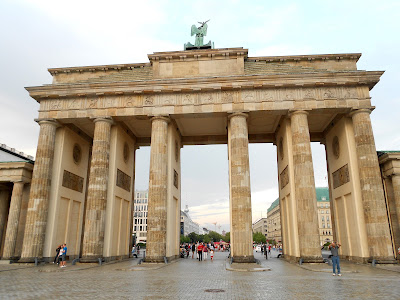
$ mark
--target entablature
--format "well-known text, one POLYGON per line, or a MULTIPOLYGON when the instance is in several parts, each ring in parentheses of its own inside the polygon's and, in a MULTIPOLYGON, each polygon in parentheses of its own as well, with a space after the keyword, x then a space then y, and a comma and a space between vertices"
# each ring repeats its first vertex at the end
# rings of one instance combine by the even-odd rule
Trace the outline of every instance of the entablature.
POLYGON ((352 71, 350 72, 320 73, 288 74, 267 75, 221 76, 199 78, 193 79, 167 79, 147 81, 118 82, 104 83, 80 84, 67 84, 47 85, 36 87, 26 87, 31 97, 39 102, 43 99, 65 97, 70 96, 74 97, 79 96, 113 95, 134 94, 181 93, 221 90, 272 88, 292 88, 350 86, 367 86, 370 90, 378 82, 383 72, 381 71, 352 71))

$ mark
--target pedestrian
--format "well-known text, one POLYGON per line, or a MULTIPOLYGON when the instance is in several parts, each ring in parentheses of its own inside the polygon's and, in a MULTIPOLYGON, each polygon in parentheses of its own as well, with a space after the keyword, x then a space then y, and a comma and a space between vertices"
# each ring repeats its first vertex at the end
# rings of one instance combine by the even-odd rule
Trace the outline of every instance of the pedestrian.
POLYGON ((213 261, 214 253, 213 247, 212 249, 211 247, 210 253, 211 261, 213 261))
POLYGON ((67 248, 66 243, 63 244, 62 253, 62 258, 61 267, 64 268, 66 267, 66 260, 67 248))
POLYGON ((197 248, 198 260, 201 261, 202 261, 202 257, 203 247, 202 243, 199 243, 199 244, 197 248))
POLYGON ((272 248, 270 244, 268 247, 268 254, 271 254, 271 248, 272 248))
POLYGON ((267 260, 268 258, 267 247, 265 243, 263 246, 264 254, 266 258, 267 260))
POLYGON ((53 262, 55 265, 55 263, 59 264, 59 258, 60 260, 59 255, 60 250, 62 247, 62 245, 59 245, 56 250, 56 255, 53 262))
POLYGON ((206 243, 203 248, 203 252, 204 260, 208 259, 207 258, 208 252, 208 247, 206 243))
POLYGON ((195 243, 193 243, 191 248, 192 252, 192 259, 194 259, 194 255, 196 250, 196 246, 195 243))
POLYGON ((336 267, 337 269, 337 275, 340 276, 341 276, 340 265, 339 257, 338 255, 338 251, 341 245, 342 244, 337 243, 337 244, 333 241, 329 246, 330 251, 331 249, 332 258, 333 272, 333 276, 336 276, 336 267))

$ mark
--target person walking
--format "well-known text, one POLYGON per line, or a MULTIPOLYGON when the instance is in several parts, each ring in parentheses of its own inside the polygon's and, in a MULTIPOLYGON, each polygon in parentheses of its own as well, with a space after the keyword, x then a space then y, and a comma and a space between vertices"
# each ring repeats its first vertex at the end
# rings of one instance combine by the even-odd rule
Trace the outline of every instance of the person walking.
POLYGON ((194 259, 194 255, 196 251, 196 246, 194 242, 191 247, 192 253, 192 259, 194 259))
POLYGON ((329 245, 329 249, 331 250, 332 257, 333 275, 333 276, 337 276, 335 275, 341 276, 340 265, 339 257, 338 255, 338 251, 341 245, 341 244, 333 242, 329 245), (336 271, 336 267, 337 269, 337 274, 336 271))
POLYGON ((213 261, 214 253, 213 247, 212 249, 211 247, 210 254, 211 261, 213 261))
POLYGON ((59 264, 60 257, 59 256, 60 250, 62 247, 62 245, 59 245, 56 250, 56 255, 53 262, 55 265, 55 263, 59 264))
POLYGON ((208 259, 207 258, 208 252, 208 246, 206 243, 203 248, 203 252, 204 260, 208 259))
POLYGON ((198 260, 200 261, 204 260, 202 258, 203 249, 203 247, 202 243, 199 243, 197 250, 198 256, 198 260))
POLYGON ((268 253, 270 256, 271 252, 271 245, 269 245, 268 248, 268 253))
POLYGON ((66 266, 66 261, 67 247, 65 243, 63 245, 62 251, 61 268, 65 268, 66 266))

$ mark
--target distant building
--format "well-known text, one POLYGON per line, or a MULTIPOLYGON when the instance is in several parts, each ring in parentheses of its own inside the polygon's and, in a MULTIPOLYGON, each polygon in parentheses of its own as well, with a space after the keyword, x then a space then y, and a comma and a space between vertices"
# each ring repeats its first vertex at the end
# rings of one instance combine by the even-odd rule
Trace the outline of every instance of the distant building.
POLYGON ((267 212, 267 224, 268 228, 267 237, 268 240, 274 240, 278 243, 282 243, 281 225, 280 212, 279 198, 277 198, 271 205, 268 209, 267 212))
MULTIPOLYGON (((180 221, 181 227, 181 234, 183 234, 185 236, 189 235, 192 231, 193 232, 197 234, 200 234, 200 228, 199 224, 193 221, 189 215, 189 211, 188 206, 187 204, 184 211, 181 211, 181 223, 180 221)), ((203 227, 202 230, 203 232, 203 227)))
POLYGON ((146 243, 147 239, 147 225, 148 203, 148 190, 143 191, 135 191, 134 202, 134 214, 133 233, 136 237, 136 243, 146 243))
POLYGON ((267 222, 267 218, 261 218, 254 222, 252 226, 253 230, 253 233, 258 232, 262 233, 267 239, 268 232, 267 227, 268 229, 267 222))
MULTIPOLYGON (((320 239, 320 244, 321 246, 327 242, 331 242, 333 239, 333 235, 331 215, 330 211, 329 190, 327 187, 317 187, 316 192, 318 215, 318 223, 320 239)), ((278 243, 282 242, 281 226, 280 217, 280 212, 279 197, 271 205, 268 209, 267 218, 268 229, 267 240, 274 240, 278 243)))
POLYGON ((222 230, 222 236, 225 236, 226 235, 226 231, 224 230, 222 230))
POLYGON ((333 236, 332 223, 330 209, 329 188, 316 188, 317 203, 318 215, 318 220, 320 240, 320 244, 321 246, 328 242, 330 242, 333 240, 333 236))

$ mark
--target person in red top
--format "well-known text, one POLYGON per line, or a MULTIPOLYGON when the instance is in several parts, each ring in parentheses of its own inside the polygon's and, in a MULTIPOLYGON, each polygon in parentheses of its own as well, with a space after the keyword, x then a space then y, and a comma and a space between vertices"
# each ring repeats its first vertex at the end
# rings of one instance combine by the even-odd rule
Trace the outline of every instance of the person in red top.
POLYGON ((201 242, 198 246, 197 251, 198 249, 198 257, 199 261, 202 261, 202 257, 203 245, 201 242))

